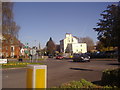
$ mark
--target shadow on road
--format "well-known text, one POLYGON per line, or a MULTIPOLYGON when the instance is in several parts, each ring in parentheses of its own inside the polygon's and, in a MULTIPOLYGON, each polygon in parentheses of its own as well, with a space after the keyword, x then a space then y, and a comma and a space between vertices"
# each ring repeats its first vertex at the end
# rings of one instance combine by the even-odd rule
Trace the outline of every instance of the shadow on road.
POLYGON ((117 61, 117 59, 111 58, 91 58, 91 61, 117 61))
POLYGON ((97 81, 94 81, 91 83, 102 86, 101 81, 101 80, 97 81))
POLYGON ((108 64, 106 65, 115 65, 120 66, 120 63, 110 63, 108 64))
POLYGON ((90 69, 85 69, 79 68, 71 68, 69 69, 76 70, 87 71, 94 71, 90 69))
POLYGON ((75 61, 77 62, 73 61, 69 61, 67 62, 76 63, 88 63, 84 61, 75 61))

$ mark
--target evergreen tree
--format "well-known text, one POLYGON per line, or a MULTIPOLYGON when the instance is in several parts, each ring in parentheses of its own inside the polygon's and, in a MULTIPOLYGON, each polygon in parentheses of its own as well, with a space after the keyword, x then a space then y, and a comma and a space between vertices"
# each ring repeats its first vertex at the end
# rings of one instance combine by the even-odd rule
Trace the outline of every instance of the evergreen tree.
POLYGON ((51 37, 50 38, 46 45, 48 54, 54 54, 56 47, 56 46, 53 41, 51 37))
MULTIPOLYGON (((116 5, 108 5, 107 10, 103 11, 101 15, 102 17, 103 18, 98 20, 100 21, 97 23, 97 28, 94 28, 94 30, 98 32, 98 41, 99 39, 101 43, 102 42, 105 47, 111 47, 109 46, 116 47, 117 45, 118 49, 119 52, 120 47, 119 39, 120 37, 120 6, 116 5)), ((120 58, 120 55, 118 52, 119 56, 120 58)), ((118 60, 119 61, 120 61, 119 57, 118 60)))

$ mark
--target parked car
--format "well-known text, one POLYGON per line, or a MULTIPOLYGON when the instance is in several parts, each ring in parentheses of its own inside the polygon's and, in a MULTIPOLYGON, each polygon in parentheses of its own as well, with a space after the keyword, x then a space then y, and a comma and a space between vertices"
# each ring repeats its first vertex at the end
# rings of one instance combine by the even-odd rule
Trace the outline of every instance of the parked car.
POLYGON ((113 51, 109 51, 97 52, 91 53, 89 54, 91 58, 117 58, 118 54, 118 51, 112 50, 113 51))
POLYGON ((86 54, 81 53, 79 54, 73 54, 73 62, 90 62, 90 56, 86 54))
POLYGON ((56 56, 56 59, 63 59, 64 57, 60 55, 56 56))
POLYGON ((94 52, 89 54, 91 58, 106 58, 105 52, 94 52))
POLYGON ((53 56, 54 55, 50 54, 49 53, 48 58, 53 58, 53 56))
POLYGON ((107 58, 117 58, 118 54, 118 51, 112 50, 110 51, 105 51, 105 54, 107 58))

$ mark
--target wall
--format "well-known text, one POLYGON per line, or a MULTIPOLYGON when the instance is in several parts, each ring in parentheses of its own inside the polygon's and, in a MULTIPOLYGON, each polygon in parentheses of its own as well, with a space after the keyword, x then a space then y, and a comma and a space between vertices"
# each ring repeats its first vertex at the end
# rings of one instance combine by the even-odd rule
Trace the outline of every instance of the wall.
POLYGON ((87 51, 87 47, 86 43, 75 43, 77 44, 72 44, 72 47, 73 53, 86 53, 87 51))
POLYGON ((87 44, 85 43, 78 43, 78 39, 75 37, 71 35, 73 34, 66 34, 65 37, 66 38, 60 41, 60 46, 61 52, 65 52, 64 53, 68 50, 69 47, 69 51, 72 51, 74 53, 86 53, 87 51, 87 44))

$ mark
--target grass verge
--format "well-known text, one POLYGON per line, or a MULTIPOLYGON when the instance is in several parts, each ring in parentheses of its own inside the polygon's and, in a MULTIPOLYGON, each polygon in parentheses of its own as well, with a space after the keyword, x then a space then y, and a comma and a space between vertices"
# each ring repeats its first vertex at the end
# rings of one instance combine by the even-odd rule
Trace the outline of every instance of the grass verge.
POLYGON ((43 63, 33 63, 21 62, 9 62, 5 64, 1 64, 1 66, 3 69, 6 68, 16 68, 23 67, 27 67, 27 65, 34 65, 32 64, 39 65, 43 65, 43 63))

